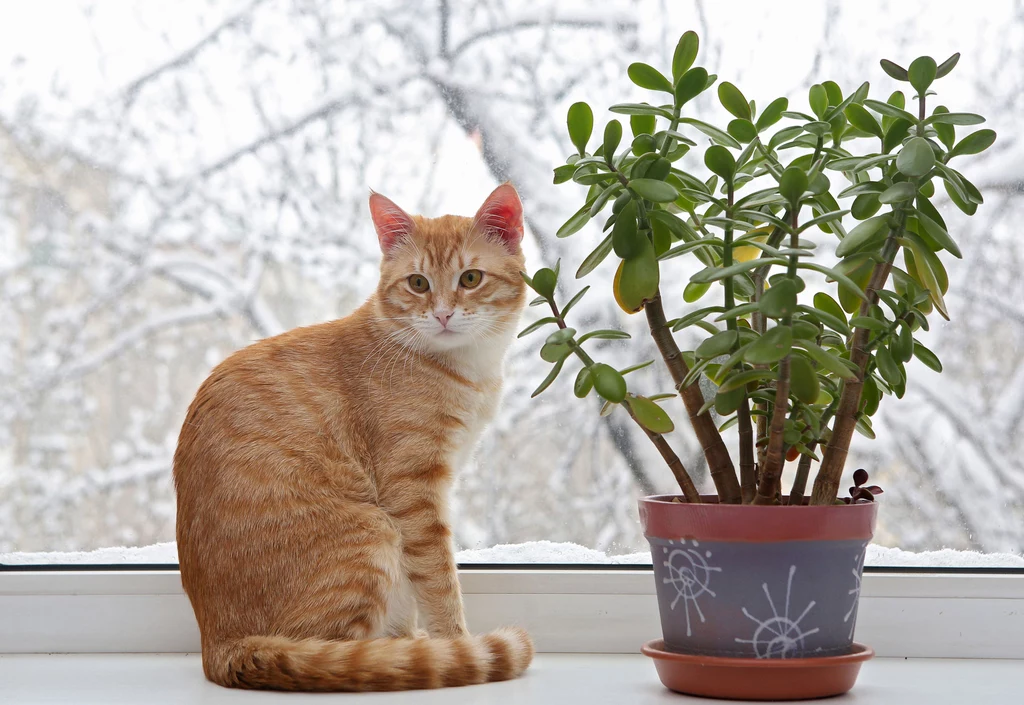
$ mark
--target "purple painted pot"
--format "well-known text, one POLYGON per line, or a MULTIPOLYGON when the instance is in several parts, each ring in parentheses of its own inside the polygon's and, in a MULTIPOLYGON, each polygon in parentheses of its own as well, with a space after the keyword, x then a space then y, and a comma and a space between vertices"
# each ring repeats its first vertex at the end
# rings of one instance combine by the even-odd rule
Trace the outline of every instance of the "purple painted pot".
POLYGON ((673 503, 671 494, 640 499, 639 510, 642 527, 651 547, 660 612, 666 649, 677 653, 746 658, 803 658, 847 654, 852 647, 866 546, 872 538, 878 507, 874 502, 829 506, 751 506, 718 504, 717 497, 703 497, 704 504, 673 503))

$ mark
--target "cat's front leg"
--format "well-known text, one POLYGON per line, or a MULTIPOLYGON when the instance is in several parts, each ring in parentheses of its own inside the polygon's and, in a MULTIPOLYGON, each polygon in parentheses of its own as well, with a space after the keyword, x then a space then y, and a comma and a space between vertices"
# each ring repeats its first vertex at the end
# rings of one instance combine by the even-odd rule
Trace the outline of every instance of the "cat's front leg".
POLYGON ((388 511, 399 527, 402 538, 402 557, 403 567, 416 595, 420 615, 431 637, 455 637, 467 634, 460 587, 451 539, 451 531, 442 509, 443 498, 427 487, 412 490, 407 488, 399 505, 388 511))

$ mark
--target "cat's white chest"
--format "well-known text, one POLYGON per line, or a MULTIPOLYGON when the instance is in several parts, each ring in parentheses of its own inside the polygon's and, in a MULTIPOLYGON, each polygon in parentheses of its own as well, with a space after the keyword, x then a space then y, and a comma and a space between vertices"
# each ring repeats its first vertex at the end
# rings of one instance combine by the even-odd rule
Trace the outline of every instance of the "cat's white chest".
POLYGON ((481 383, 481 391, 468 395, 462 412, 459 416, 463 426, 454 432, 451 445, 451 466, 457 471, 461 470, 466 462, 471 456, 487 424, 494 418, 500 398, 501 379, 494 379, 481 383))

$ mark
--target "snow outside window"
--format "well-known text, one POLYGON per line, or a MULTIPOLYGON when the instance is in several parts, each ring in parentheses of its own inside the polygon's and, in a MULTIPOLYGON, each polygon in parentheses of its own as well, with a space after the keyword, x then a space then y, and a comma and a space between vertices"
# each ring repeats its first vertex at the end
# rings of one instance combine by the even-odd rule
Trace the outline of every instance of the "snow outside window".
MULTIPOLYGON (((0 562, 174 562, 174 499, 169 466, 185 408, 212 365, 256 339, 346 314, 366 297, 376 282, 378 251, 365 204, 371 186, 418 214, 472 213, 495 184, 510 178, 521 191, 529 218, 526 245, 531 269, 561 257, 571 271, 599 240, 593 225, 566 241, 553 236, 578 202, 569 186, 552 186, 551 169, 571 150, 563 129, 566 107, 581 98, 598 107, 643 96, 624 76, 629 60, 667 65, 677 35, 691 27, 702 35, 701 60, 761 104, 782 94, 803 106, 809 84, 831 78, 848 90, 865 79, 889 91, 877 59, 964 53, 959 67, 939 88, 947 106, 983 106, 1000 141, 967 169, 987 199, 982 215, 968 224, 948 202, 939 206, 961 241, 965 259, 950 266, 949 324, 936 324, 925 339, 946 365, 941 376, 913 362, 905 400, 885 404, 876 421, 877 441, 856 437, 848 471, 864 466, 887 492, 870 564, 1024 565, 1024 262, 1024 143, 1018 135, 1024 92, 1024 15, 1012 1, 985 3, 985 12, 966 12, 962 3, 858 2, 704 3, 471 0, 466 2, 234 0, 105 3, 57 0, 46 3, 9 3, 0 8, 0 562), (38 553, 105 549, 114 546, 142 547, 80 555, 38 553), (976 553, 909 554, 944 548, 976 553)), ((671 474, 624 415, 598 416, 597 401, 573 398, 570 374, 535 401, 528 397, 548 368, 529 339, 516 343, 508 356, 506 393, 500 414, 456 483, 451 509, 462 562, 648 562, 634 504, 639 495, 673 490, 671 474)), ((620 327, 637 335, 629 346, 609 340, 601 354, 626 365, 656 356, 639 317, 626 317, 610 302, 610 270, 601 267, 576 315, 590 328, 620 327)), ((686 311, 680 292, 694 262, 676 259, 664 286, 670 315, 686 311)), ((670 441, 706 489, 710 487, 695 438, 682 429, 670 441)), ((659 364, 637 373, 634 383, 653 394, 671 387, 659 364)), ((719 121, 724 114, 710 92, 695 104, 696 116, 719 121)))

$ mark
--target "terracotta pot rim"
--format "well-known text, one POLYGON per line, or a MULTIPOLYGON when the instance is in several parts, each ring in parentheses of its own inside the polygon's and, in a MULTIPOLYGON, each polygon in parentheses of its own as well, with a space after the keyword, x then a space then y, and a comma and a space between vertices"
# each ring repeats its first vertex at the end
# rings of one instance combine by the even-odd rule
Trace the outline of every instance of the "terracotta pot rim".
POLYGON ((864 662, 874 657, 875 653, 871 647, 855 642, 851 645, 851 653, 820 657, 794 658, 777 658, 765 659, 738 657, 727 657, 693 654, 685 654, 664 650, 664 639, 654 639, 641 646, 641 653, 652 658, 704 666, 733 667, 741 668, 794 669, 814 667, 832 668, 840 664, 864 662))
POLYGON ((671 502, 672 495, 653 495, 639 500, 638 507, 644 535, 649 538, 764 543, 794 541, 831 541, 871 539, 878 510, 878 502, 867 502, 839 505, 800 506, 796 507, 719 504, 715 496, 707 497, 708 502, 697 504, 671 502))
POLYGON ((660 494, 641 497, 640 501, 660 505, 667 505, 704 508, 709 507, 717 507, 733 510, 737 508, 753 511, 757 510, 764 511, 802 511, 807 510, 824 511, 855 507, 864 507, 875 503, 863 501, 855 503, 845 502, 841 505, 791 505, 787 504, 779 505, 724 504, 720 503, 717 495, 701 495, 702 504, 696 504, 684 501, 674 503, 671 499, 678 498, 683 500, 685 496, 678 494, 660 494))

